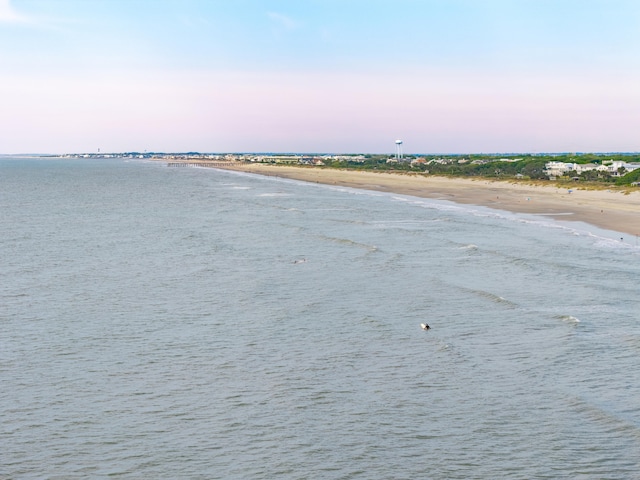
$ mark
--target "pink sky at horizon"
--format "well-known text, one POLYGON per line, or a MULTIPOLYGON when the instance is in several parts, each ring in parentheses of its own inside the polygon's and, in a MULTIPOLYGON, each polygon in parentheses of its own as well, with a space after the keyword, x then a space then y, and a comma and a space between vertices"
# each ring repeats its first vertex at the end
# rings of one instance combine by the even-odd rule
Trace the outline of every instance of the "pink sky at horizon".
POLYGON ((640 65, 638 61, 640 4, 630 0, 566 0, 514 3, 508 0, 423 0, 323 2, 300 0, 226 2, 195 0, 187 4, 176 0, 123 2, 64 0, 48 3, 26 0, 0 0, 0 47, 0 91, 0 153, 59 153, 105 151, 306 152, 367 153, 393 152, 395 138, 403 138, 406 153, 557 152, 640 151, 640 65))
POLYGON ((579 151, 639 151, 637 133, 640 92, 629 85, 620 84, 617 90, 606 90, 601 81, 581 82, 578 89, 571 79, 504 76, 499 82, 493 77, 476 77, 462 85, 455 78, 471 78, 468 72, 437 72, 396 75, 283 73, 263 74, 246 73, 186 74, 164 74, 160 72, 125 76, 96 75, 48 78, 14 78, 0 87, 7 97, 5 105, 11 116, 0 113, 0 128, 4 132, 3 153, 24 153, 16 149, 37 134, 40 148, 29 153, 63 153, 73 151, 195 151, 259 151, 372 153, 393 152, 395 138, 403 138, 406 153, 452 152, 579 151), (613 133, 626 140, 607 145, 598 138, 613 133), (610 124, 611 114, 624 121, 610 124))

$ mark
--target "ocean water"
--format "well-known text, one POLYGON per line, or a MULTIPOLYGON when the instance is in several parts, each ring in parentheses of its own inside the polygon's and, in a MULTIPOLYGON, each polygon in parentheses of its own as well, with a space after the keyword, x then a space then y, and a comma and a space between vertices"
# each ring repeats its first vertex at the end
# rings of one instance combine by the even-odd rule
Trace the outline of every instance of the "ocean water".
POLYGON ((148 478, 161 479, 351 479, 640 478, 640 319, 638 297, 640 251, 636 240, 584 225, 412 197, 333 187, 210 169, 170 168, 163 164, 116 160, 22 159, 0 158, 0 479, 148 478))

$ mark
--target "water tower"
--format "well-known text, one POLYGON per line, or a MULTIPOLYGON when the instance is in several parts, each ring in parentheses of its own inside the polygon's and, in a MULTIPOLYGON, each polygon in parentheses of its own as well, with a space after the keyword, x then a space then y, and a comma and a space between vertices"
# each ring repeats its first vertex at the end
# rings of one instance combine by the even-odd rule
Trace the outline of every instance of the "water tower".
POLYGON ((399 139, 395 141, 396 147, 396 160, 400 160, 403 158, 402 147, 403 141, 399 139))

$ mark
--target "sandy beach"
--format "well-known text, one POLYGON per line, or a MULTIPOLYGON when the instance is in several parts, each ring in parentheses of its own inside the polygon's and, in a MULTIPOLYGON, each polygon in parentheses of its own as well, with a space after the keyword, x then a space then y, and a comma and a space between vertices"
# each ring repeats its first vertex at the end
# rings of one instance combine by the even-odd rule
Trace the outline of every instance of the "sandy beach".
POLYGON ((305 181, 430 198, 489 207, 514 212, 548 216, 564 221, 580 221, 602 228, 636 236, 640 235, 640 191, 628 193, 610 190, 581 190, 578 185, 571 189, 548 186, 540 186, 517 182, 478 180, 432 176, 373 172, 262 164, 231 163, 222 166, 218 163, 215 167, 305 181))

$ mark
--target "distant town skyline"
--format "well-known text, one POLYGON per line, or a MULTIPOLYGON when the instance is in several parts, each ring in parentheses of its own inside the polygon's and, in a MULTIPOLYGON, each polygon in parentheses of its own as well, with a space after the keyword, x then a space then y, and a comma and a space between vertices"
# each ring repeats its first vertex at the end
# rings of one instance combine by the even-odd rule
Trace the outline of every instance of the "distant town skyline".
POLYGON ((395 153, 395 139, 402 138, 404 153, 595 152, 640 151, 640 28, 640 2, 633 0, 303 0, 135 0, 58 0, 52 3, 33 0, 0 0, 0 154, 101 152, 272 152, 395 153))

